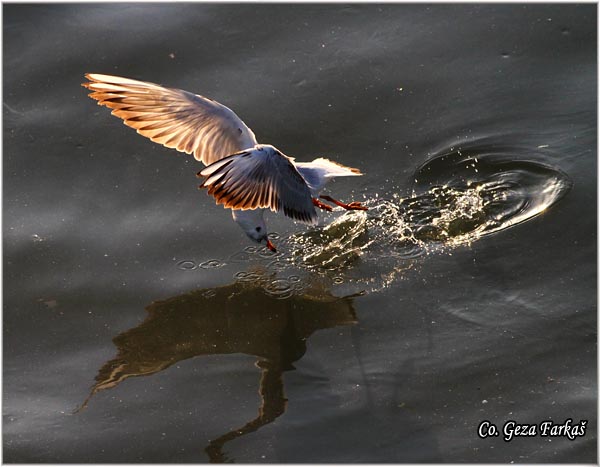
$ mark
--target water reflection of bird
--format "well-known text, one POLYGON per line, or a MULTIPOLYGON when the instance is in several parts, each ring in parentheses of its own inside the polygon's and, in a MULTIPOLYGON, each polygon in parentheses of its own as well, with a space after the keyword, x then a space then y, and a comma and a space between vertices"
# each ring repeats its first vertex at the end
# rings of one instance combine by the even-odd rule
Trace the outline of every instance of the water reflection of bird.
POLYGON ((270 295, 260 283, 237 282, 231 285, 207 290, 199 290, 153 303, 147 307, 148 316, 140 325, 116 336, 113 340, 119 353, 100 368, 90 394, 79 410, 87 406, 92 396, 102 390, 113 388, 129 377, 150 375, 161 371, 182 360, 204 355, 242 353, 258 357, 256 364, 261 370, 260 389, 261 403, 257 417, 244 425, 211 441, 206 450, 212 462, 226 461, 223 446, 226 442, 251 432, 273 421, 286 410, 286 401, 281 373, 294 368, 292 364, 304 355, 308 338, 317 330, 356 323, 356 316, 353 306, 353 297, 337 298, 322 288, 313 287, 305 293, 282 300, 270 295))
MULTIPOLYGON (((168 88, 151 83, 113 76, 89 73, 85 75, 89 81, 81 85, 93 91, 90 96, 103 105, 113 109, 112 114, 123 119, 124 123, 150 139, 167 147, 190 154, 208 166, 197 175, 205 178, 201 186, 208 189, 208 193, 215 197, 217 203, 232 209, 233 218, 250 238, 274 251, 263 216, 265 209, 283 213, 288 217, 313 225, 317 219, 315 207, 330 211, 333 207, 320 201, 319 193, 332 178, 361 175, 361 171, 321 158, 300 164, 270 145, 259 145, 254 134, 232 110, 216 101, 181 90, 168 88)), ((320 197, 348 210, 366 210, 360 202, 344 203, 322 194, 320 197)))

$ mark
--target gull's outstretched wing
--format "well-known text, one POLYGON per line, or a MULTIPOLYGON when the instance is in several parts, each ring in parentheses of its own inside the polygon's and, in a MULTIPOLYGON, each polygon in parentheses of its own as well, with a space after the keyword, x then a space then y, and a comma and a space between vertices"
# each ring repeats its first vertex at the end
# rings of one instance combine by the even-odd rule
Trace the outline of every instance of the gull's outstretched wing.
POLYGON ((208 194, 215 197, 217 204, 222 204, 227 208, 244 210, 262 208, 268 208, 273 211, 282 212, 287 216, 306 223, 313 224, 317 222, 317 215, 314 208, 310 191, 305 181, 294 166, 292 159, 284 155, 271 146, 260 145, 253 149, 243 151, 220 160, 202 170, 197 176, 207 177, 200 188, 208 188, 208 194))
POLYGON ((84 76, 90 81, 81 85, 91 90, 90 97, 97 100, 99 105, 103 105, 113 109, 112 114, 122 119, 124 123, 155 142, 188 154, 193 154, 196 159, 208 165, 233 153, 256 146, 257 142, 254 134, 231 109, 215 101, 183 90, 167 88, 152 83, 101 74, 88 73, 84 76))

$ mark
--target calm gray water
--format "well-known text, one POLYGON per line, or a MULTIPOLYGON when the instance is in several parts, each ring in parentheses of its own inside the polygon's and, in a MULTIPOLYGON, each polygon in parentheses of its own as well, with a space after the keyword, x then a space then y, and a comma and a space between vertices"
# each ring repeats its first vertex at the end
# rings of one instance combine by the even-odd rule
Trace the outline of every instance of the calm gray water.
POLYGON ((596 83, 596 5, 446 5, 113 4, 4 5, 3 226, 4 267, 3 454, 5 462, 451 462, 597 462, 596 83), (268 221, 280 253, 275 255, 250 243, 224 210, 197 188, 200 162, 142 138, 85 95, 84 72, 122 75, 201 93, 232 107, 263 141, 302 161, 324 156, 365 171, 364 178, 332 182, 329 193, 341 199, 364 201, 370 211, 325 213, 314 230, 270 214, 268 221), (501 428, 508 420, 529 424, 588 420, 585 435, 572 440, 562 437, 479 438, 478 427, 485 419, 501 428))

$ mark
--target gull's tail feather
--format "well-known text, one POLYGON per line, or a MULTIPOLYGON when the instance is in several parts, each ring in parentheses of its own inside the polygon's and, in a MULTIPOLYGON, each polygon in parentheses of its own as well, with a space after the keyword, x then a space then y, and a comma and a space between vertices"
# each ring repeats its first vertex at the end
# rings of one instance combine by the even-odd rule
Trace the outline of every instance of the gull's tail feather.
POLYGON ((295 162, 296 167, 309 186, 314 195, 318 195, 321 189, 332 179, 338 177, 359 176, 363 175, 359 169, 348 167, 333 161, 323 158, 318 158, 310 162, 302 163, 295 162))
POLYGON ((348 176, 358 176, 363 175, 361 171, 357 168, 349 167, 325 158, 318 158, 309 163, 314 167, 318 167, 324 169, 326 172, 325 176, 329 177, 348 176))

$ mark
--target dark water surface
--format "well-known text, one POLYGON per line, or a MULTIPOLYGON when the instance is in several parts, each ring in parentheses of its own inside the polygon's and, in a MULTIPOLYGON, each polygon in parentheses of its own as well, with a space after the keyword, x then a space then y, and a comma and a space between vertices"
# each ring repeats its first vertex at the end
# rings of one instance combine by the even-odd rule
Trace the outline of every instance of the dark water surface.
POLYGON ((596 172, 596 5, 394 4, 377 5, 175 4, 4 5, 4 173, 3 208, 4 282, 3 453, 5 462, 517 462, 597 462, 596 172), (233 108, 265 143, 269 143, 302 161, 324 156, 365 171, 364 178, 332 182, 330 192, 341 200, 363 200, 369 211, 323 214, 320 227, 311 230, 271 214, 268 219, 279 254, 251 245, 226 212, 196 187, 199 162, 142 138, 88 98, 81 84, 84 72, 115 74, 164 84, 207 95, 233 108), (587 420, 587 433, 581 437, 478 438, 477 427, 485 419, 501 427, 508 419, 529 424, 587 420))

